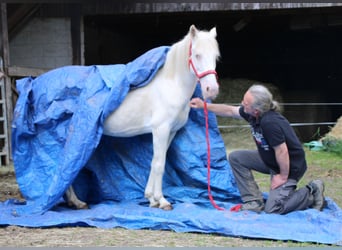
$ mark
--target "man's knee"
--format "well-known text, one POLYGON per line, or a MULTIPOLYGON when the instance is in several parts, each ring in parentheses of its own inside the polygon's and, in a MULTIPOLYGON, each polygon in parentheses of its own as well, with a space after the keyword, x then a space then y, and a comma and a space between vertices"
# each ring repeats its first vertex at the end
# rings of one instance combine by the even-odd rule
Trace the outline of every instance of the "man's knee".
POLYGON ((229 157, 229 162, 231 165, 232 166, 238 165, 237 164, 238 162, 240 157, 239 154, 239 152, 238 151, 234 151, 230 153, 228 159, 229 157))

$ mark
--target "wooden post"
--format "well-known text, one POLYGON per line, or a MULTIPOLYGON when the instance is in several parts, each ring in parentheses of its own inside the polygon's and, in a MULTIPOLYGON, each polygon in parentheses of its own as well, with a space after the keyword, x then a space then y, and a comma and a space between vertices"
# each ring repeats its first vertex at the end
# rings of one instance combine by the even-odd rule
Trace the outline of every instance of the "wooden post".
POLYGON ((5 81, 5 96, 3 97, 5 108, 5 112, 4 116, 6 117, 4 126, 6 126, 7 135, 5 135, 7 139, 5 147, 8 147, 5 164, 8 165, 9 163, 9 158, 11 154, 11 124, 13 116, 12 92, 11 84, 11 80, 8 74, 8 68, 10 63, 9 50, 8 28, 7 19, 7 7, 6 3, 0 3, 0 30, 1 38, 0 46, 1 52, 3 59, 3 68, 5 75, 4 77, 5 81))
POLYGON ((0 16, 1 14, 1 53, 3 57, 3 61, 5 73, 7 74, 7 71, 9 63, 9 45, 8 36, 7 17, 7 7, 6 3, 1 3, 0 7, 1 9, 0 16))

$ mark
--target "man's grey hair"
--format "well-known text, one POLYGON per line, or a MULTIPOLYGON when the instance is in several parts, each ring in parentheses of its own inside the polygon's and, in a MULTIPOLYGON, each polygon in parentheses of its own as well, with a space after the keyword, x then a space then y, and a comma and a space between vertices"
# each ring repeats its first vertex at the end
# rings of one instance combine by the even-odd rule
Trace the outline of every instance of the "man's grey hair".
POLYGON ((271 92, 265 86, 258 84, 254 84, 247 90, 250 92, 254 99, 254 101, 252 105, 253 108, 259 110, 261 114, 261 115, 269 110, 280 111, 279 103, 277 101, 273 100, 273 96, 271 92))

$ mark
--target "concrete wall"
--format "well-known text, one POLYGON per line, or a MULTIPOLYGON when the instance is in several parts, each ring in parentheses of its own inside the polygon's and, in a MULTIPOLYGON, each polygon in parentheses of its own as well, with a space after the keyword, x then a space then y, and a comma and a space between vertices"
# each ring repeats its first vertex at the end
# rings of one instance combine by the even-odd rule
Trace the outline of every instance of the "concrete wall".
POLYGON ((71 42, 70 19, 66 18, 35 18, 26 24, 23 30, 10 40, 9 44, 10 48, 10 66, 15 66, 50 69, 72 64, 72 49, 71 42))

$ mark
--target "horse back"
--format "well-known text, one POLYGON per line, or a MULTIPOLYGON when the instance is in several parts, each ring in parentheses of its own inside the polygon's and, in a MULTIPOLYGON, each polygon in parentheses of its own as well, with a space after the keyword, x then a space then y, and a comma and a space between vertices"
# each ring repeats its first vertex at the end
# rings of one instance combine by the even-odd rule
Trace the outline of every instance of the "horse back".
POLYGON ((108 116, 104 123, 104 134, 119 137, 129 137, 152 132, 153 128, 163 125, 169 126, 171 130, 177 130, 185 124, 189 110, 187 103, 181 102, 181 96, 176 86, 172 87, 174 83, 174 79, 170 79, 162 78, 163 74, 157 74, 155 78, 147 85, 129 92, 119 107, 108 116))

